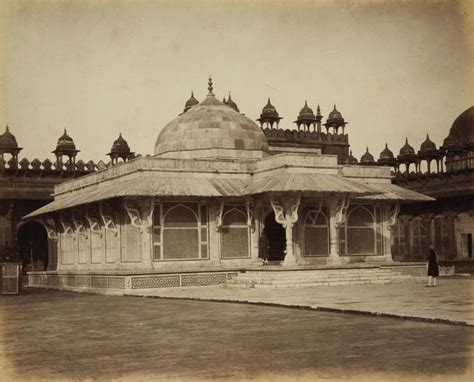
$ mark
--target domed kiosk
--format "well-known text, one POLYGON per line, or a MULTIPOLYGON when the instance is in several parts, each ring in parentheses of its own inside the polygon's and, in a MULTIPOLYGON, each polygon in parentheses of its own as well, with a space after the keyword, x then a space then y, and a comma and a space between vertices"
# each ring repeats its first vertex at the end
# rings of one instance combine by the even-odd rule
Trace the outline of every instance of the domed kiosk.
POLYGON ((281 276, 280 268, 296 271, 301 267, 350 267, 353 262, 372 264, 391 263, 390 227, 396 216, 400 203, 432 199, 391 184, 390 168, 374 166, 339 165, 337 155, 325 155, 318 151, 269 153, 267 140, 261 128, 251 120, 216 98, 210 80, 208 95, 165 126, 156 140, 154 156, 135 158, 89 175, 56 186, 53 202, 26 216, 42 221, 47 228, 49 237, 56 239, 59 262, 55 272, 31 272, 30 285, 64 288, 74 290, 105 288, 121 293, 125 290, 210 285, 238 279, 243 271, 256 273, 261 267, 261 257, 268 257, 277 278, 281 276))

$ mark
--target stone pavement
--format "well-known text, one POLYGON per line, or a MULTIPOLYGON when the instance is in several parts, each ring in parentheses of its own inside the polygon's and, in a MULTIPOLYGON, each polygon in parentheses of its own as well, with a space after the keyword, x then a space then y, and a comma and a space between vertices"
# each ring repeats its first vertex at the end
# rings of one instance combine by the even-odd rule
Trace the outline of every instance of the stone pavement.
POLYGON ((451 276, 438 278, 438 287, 426 287, 424 282, 400 284, 323 286, 306 288, 270 289, 247 289, 229 288, 220 286, 157 290, 153 291, 142 290, 133 292, 134 295, 153 297, 178 298, 219 301, 245 302, 263 304, 271 304, 295 307, 301 307, 319 310, 329 310, 392 316, 474 326, 474 277, 451 276))
POLYGON ((244 304, 112 296, 30 289, 17 296, 0 296, 0 381, 41 380, 137 380, 218 380, 313 381, 317 380, 372 381, 472 381, 473 371, 472 342, 474 331, 472 327, 359 315, 244 304))

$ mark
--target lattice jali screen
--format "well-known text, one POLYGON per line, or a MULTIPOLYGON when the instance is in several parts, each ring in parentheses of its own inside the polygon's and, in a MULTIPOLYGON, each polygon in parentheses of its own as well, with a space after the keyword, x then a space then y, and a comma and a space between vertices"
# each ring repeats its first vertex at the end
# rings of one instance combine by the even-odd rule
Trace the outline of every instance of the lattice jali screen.
POLYGON ((221 258, 225 259, 236 258, 249 258, 249 228, 247 225, 247 219, 245 206, 241 205, 229 205, 224 207, 223 218, 223 224, 221 228, 220 243, 221 241, 221 258))
POLYGON ((154 213, 153 232, 154 260, 172 260, 203 259, 208 258, 208 216, 207 205, 203 204, 195 203, 163 202, 155 206, 154 213))
POLYGON ((324 207, 320 210, 309 207, 305 209, 303 224, 304 236, 304 256, 327 256, 329 253, 329 221, 327 218, 327 208, 324 207))
POLYGON ((198 231, 195 229, 165 229, 163 232, 163 259, 199 259, 199 244, 198 231))

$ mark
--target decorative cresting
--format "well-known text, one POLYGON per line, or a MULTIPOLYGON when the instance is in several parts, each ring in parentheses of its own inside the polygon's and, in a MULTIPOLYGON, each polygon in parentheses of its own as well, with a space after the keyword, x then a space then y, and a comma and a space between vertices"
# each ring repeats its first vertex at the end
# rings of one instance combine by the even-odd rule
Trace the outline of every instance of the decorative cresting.
POLYGON ((266 156, 268 145, 265 135, 260 127, 254 122, 219 100, 214 95, 212 81, 210 78, 208 95, 205 100, 190 109, 167 124, 160 133, 155 144, 155 155, 171 158, 227 158, 232 159, 243 158, 258 159, 266 156))
POLYGON ((143 198, 135 200, 124 199, 124 206, 130 219, 132 226, 139 228, 141 233, 147 232, 153 225, 153 217, 154 203, 153 198, 143 198))
POLYGON ((294 225, 298 220, 298 211, 301 199, 301 194, 292 194, 294 195, 276 196, 271 197, 270 202, 275 214, 275 220, 285 228, 286 244, 286 254, 283 263, 284 266, 296 266, 297 264, 294 254, 293 243, 293 229, 294 225))

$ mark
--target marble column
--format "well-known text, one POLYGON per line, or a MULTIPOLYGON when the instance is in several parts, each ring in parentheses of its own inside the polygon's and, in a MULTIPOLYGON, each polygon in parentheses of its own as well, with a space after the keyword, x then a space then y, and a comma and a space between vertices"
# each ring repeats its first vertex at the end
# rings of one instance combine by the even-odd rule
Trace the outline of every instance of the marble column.
POLYGON ((283 266, 288 267, 293 267, 298 265, 294 254, 293 239, 293 228, 298 219, 298 210, 300 203, 301 195, 297 194, 291 194, 280 197, 271 197, 271 204, 275 214, 275 220, 285 228, 286 244, 286 254, 283 262, 283 266))

